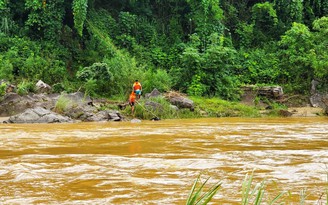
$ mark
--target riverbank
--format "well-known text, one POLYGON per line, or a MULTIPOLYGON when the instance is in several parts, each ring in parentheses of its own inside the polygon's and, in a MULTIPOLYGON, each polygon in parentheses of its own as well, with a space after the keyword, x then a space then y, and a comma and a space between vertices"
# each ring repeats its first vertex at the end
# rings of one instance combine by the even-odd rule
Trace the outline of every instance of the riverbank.
MULTIPOLYGON (((306 107, 290 107, 292 108, 288 108, 288 112, 293 113, 291 117, 319 117, 324 115, 324 110, 322 108, 306 107)), ((7 117, 0 117, 0 122, 8 121, 10 117, 9 116, 7 117)), ((126 117, 126 119, 129 119, 129 117, 126 117)), ((264 112, 266 112, 265 110, 264 112)), ((266 117, 266 114, 265 115, 266 117)))
POLYGON ((323 108, 315 107, 291 107, 287 110, 292 113, 293 113, 292 117, 310 117, 323 116, 324 114, 324 110, 323 108))
POLYGON ((9 120, 10 117, 0 117, 0 121, 1 123, 5 121, 9 120))
POLYGON ((95 121, 129 121, 130 119, 137 118, 142 120, 163 119, 205 118, 234 117, 245 117, 250 118, 269 117, 310 117, 323 116, 325 112, 323 108, 306 106, 291 106, 273 101, 260 102, 250 101, 246 103, 242 101, 238 102, 233 102, 224 100, 217 98, 209 98, 190 96, 175 92, 161 94, 157 91, 156 95, 153 93, 147 94, 138 101, 135 106, 135 115, 131 116, 131 107, 124 101, 115 101, 108 99, 95 99, 78 92, 69 94, 32 94, 23 96, 13 93, 7 95, 1 103, 1 115, 0 122, 9 121, 13 123, 27 122, 30 123, 40 123, 40 111, 43 119, 47 120, 43 123, 60 122, 58 114, 69 118, 73 121, 82 121, 86 122, 95 121), (8 120, 10 116, 15 115, 19 113, 22 119, 17 120, 8 120), (53 112, 48 113, 51 117, 44 117, 45 110, 41 112, 40 109, 45 109, 53 112), (36 108, 29 112, 25 113, 28 108, 36 108))

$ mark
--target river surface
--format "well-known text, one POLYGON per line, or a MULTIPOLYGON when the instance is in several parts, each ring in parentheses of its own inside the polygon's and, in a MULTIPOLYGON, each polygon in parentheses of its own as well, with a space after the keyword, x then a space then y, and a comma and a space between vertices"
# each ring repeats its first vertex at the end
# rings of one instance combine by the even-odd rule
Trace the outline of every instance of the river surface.
POLYGON ((315 117, 317 118, 269 118, 253 119, 231 118, 179 120, 145 121, 140 123, 122 122, 86 123, 62 124, 0 124, 0 204, 169 204, 184 204, 195 179, 200 173, 203 180, 209 177, 208 186, 220 181, 223 185, 213 200, 213 204, 240 204, 242 182, 246 175, 254 172, 254 184, 265 180, 267 188, 263 202, 273 198, 282 191, 287 192, 282 199, 289 204, 300 204, 300 192, 305 192, 307 204, 319 204, 325 200, 326 196, 328 165, 328 118, 315 117))

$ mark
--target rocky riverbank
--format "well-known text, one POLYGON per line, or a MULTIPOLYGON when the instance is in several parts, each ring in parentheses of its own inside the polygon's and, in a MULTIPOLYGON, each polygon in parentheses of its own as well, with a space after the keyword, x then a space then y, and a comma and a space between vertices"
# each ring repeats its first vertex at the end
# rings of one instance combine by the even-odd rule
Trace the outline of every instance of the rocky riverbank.
MULTIPOLYGON (((243 88, 244 92, 240 104, 248 107, 246 112, 252 112, 252 115, 246 115, 241 112, 242 106, 236 107, 229 107, 237 102, 224 102, 225 104, 218 102, 214 102, 205 98, 197 99, 196 103, 185 95, 177 92, 160 93, 156 88, 150 93, 145 94, 138 106, 144 108, 141 112, 150 113, 148 116, 139 113, 140 119, 150 119, 157 116, 154 112, 165 117, 165 113, 177 113, 174 118, 181 118, 180 113, 184 113, 189 112, 191 117, 236 117, 251 116, 256 117, 270 115, 273 113, 278 116, 287 117, 309 117, 322 116, 327 113, 327 108, 324 103, 318 103, 325 99, 323 95, 314 95, 318 98, 312 98, 289 97, 284 95, 281 87, 277 86, 273 87, 264 87, 260 88, 248 87, 243 88), (276 103, 283 105, 281 108, 273 108, 276 103), (154 100, 159 98, 166 102, 165 103, 154 100), (310 104, 313 102, 317 103, 314 105, 310 104)), ((49 90, 45 89, 39 89, 40 93, 33 93, 23 96, 11 91, 5 94, 0 101, 0 122, 13 123, 50 123, 73 122, 123 121, 131 118, 130 114, 130 110, 127 102, 116 102, 105 99, 94 99, 87 95, 81 92, 56 94, 48 94, 49 90)))
MULTIPOLYGON (((128 115, 124 115, 120 112, 123 110, 129 109, 127 102, 114 102, 107 99, 94 99, 87 95, 81 92, 56 94, 38 93, 32 93, 28 95, 21 96, 13 92, 9 92, 3 96, 0 102, 0 112, 1 122, 10 123, 50 123, 73 122, 87 122, 110 121, 123 121, 130 118, 128 115)), ((146 111, 162 109, 162 105, 152 100, 153 98, 162 97, 166 99, 170 104, 170 109, 174 110, 183 109, 188 109, 193 111, 194 107, 193 101, 184 96, 171 93, 165 96, 161 93, 154 89, 151 93, 145 94, 143 101, 146 111)))

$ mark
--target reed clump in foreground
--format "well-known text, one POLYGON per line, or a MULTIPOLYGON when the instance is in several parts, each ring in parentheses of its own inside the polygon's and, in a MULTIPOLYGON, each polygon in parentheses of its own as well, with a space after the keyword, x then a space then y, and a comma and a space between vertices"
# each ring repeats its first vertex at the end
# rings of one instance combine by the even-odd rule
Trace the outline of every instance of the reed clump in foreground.
MULTIPOLYGON (((264 205, 271 204, 269 205, 278 204, 289 204, 285 196, 291 193, 285 191, 281 192, 271 199, 266 199, 264 202, 264 196, 266 192, 266 188, 265 181, 261 181, 260 183, 253 185, 253 179, 254 173, 250 174, 246 174, 242 184, 241 194, 242 196, 240 205, 257 205, 266 204, 264 205)), ((218 182, 206 189, 207 181, 208 183, 209 178, 202 182, 199 175, 193 184, 187 199, 186 201, 186 205, 205 205, 209 203, 222 186, 222 182, 218 182)), ((321 205, 328 205, 328 173, 327 176, 327 180, 326 187, 324 191, 321 195, 316 204, 321 205)), ((300 191, 299 204, 304 205, 306 204, 306 199, 307 195, 304 189, 300 191)))

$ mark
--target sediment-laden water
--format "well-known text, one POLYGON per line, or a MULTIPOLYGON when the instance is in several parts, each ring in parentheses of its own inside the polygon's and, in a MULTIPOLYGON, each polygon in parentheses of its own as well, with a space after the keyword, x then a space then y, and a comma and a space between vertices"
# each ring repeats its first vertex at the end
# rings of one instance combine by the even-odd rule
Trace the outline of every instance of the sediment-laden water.
POLYGON ((209 185, 221 180, 223 186, 213 200, 215 204, 240 204, 241 196, 241 184, 246 174, 254 171, 254 183, 266 180, 267 190, 264 200, 271 199, 281 191, 287 191, 283 200, 291 204, 300 202, 300 191, 305 190, 308 204, 314 204, 325 200, 324 192, 327 185, 328 159, 328 118, 270 118, 258 119, 220 118, 212 119, 145 121, 139 123, 119 122, 61 124, 23 124, 18 125, 0 124, 0 204, 184 204, 193 182, 200 173, 204 179, 210 176, 209 185))

